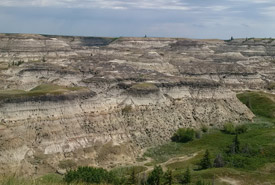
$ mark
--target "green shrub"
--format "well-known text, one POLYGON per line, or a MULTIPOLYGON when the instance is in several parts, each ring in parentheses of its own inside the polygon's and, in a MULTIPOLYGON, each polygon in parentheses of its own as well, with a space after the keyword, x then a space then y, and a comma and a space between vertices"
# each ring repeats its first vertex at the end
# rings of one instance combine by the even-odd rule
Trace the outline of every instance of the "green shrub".
POLYGON ((235 126, 231 123, 226 123, 228 124, 225 124, 223 129, 222 131, 227 134, 239 134, 246 133, 248 129, 247 125, 244 124, 235 126))
POLYGON ((133 169, 132 167, 130 176, 128 180, 129 185, 130 184, 136 184, 138 180, 137 177, 137 173, 134 167, 133 169))
POLYGON ((195 135, 195 131, 193 129, 187 128, 188 129, 183 128, 179 128, 173 136, 172 136, 171 140, 175 142, 178 142, 185 143, 189 141, 192 141, 193 140, 195 135))
POLYGON ((228 167, 243 168, 245 168, 250 165, 253 161, 252 162, 252 158, 247 157, 240 154, 234 154, 236 155, 227 156, 226 158, 226 162, 228 167))
POLYGON ((189 167, 188 167, 183 175, 183 177, 181 181, 181 184, 187 184, 191 183, 191 175, 189 167))
POLYGON ((164 174, 163 176, 164 178, 164 184, 167 185, 172 185, 174 180, 174 178, 172 170, 168 169, 164 174))
POLYGON ((161 166, 155 166, 153 170, 149 175, 147 181, 148 185, 160 185, 163 179, 163 174, 164 174, 161 166))
POLYGON ((227 134, 235 134, 236 133, 235 128, 235 126, 231 123, 226 123, 223 128, 223 132, 227 134))
POLYGON ((201 130, 201 131, 205 133, 208 132, 208 127, 206 125, 202 125, 201 130))
POLYGON ((102 168, 84 167, 80 167, 76 170, 71 170, 66 173, 64 179, 64 181, 68 183, 77 182, 91 183, 98 184, 102 183, 119 184, 119 180, 112 172, 108 172, 108 171, 102 168))
POLYGON ((238 134, 246 133, 248 129, 247 125, 241 124, 243 125, 237 125, 235 128, 235 133, 238 134))
POLYGON ((14 66, 19 66, 25 62, 21 60, 17 61, 13 61, 11 65, 14 66))

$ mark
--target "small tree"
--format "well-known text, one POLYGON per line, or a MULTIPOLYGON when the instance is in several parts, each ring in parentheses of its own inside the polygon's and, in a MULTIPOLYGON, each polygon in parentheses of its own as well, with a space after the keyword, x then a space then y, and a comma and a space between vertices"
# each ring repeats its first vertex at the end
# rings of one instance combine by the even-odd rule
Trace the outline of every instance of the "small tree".
POLYGON ((173 174, 172 170, 167 170, 164 174, 164 184, 167 185, 172 185, 173 181, 173 174))
POLYGON ((215 159, 214 162, 213 166, 216 168, 224 167, 225 163, 223 158, 221 154, 218 154, 215 159))
POLYGON ((208 150, 209 149, 207 149, 204 155, 204 156, 200 162, 200 164, 199 164, 201 169, 207 169, 212 167, 211 161, 210 158, 210 154, 208 150))
POLYGON ((239 153, 241 152, 240 147, 240 142, 237 134, 236 134, 233 140, 231 145, 229 145, 227 151, 225 151, 229 154, 234 154, 239 153))
POLYGON ((183 175, 182 184, 189 184, 191 181, 191 175, 189 167, 188 167, 183 175))
POLYGON ((240 151, 240 142, 237 134, 236 134, 233 141, 234 149, 235 149, 235 153, 239 153, 240 151))
POLYGON ((140 180, 139 184, 142 185, 146 185, 147 183, 147 176, 145 172, 144 172, 141 177, 140 180))
POLYGON ((135 168, 133 166, 130 176, 128 183, 129 181, 129 184, 133 185, 137 184, 137 176, 135 168))
POLYGON ((147 183, 150 185, 160 185, 161 183, 161 182, 163 175, 163 171, 161 166, 155 166, 153 170, 149 175, 148 180, 147 178, 147 183))

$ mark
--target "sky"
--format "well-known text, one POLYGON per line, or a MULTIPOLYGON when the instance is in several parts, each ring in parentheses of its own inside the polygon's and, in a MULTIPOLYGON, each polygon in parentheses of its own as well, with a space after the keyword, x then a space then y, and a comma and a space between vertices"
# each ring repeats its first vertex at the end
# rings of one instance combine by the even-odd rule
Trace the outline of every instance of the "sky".
POLYGON ((0 0, 0 33, 33 33, 57 35, 99 36, 110 37, 125 37, 129 36, 140 37, 146 35, 149 37, 165 37, 206 38, 229 39, 232 35, 234 38, 259 37, 264 38, 275 37, 275 0, 136 0, 138 1, 130 0, 0 0))

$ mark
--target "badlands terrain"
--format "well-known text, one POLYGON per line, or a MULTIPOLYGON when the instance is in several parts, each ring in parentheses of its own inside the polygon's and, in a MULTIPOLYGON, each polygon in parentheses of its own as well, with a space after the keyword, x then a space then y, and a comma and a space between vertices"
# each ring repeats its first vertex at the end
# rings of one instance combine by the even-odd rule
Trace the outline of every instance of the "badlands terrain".
POLYGON ((201 128, 203 126, 218 128, 229 122, 236 123, 247 121, 252 121, 255 115, 237 98, 236 93, 248 91, 262 91, 270 94, 275 93, 275 39, 235 39, 230 41, 216 40, 199 40, 172 38, 109 38, 58 36, 23 34, 0 34, 0 173, 5 174, 12 173, 30 175, 41 175, 52 172, 62 173, 62 165, 65 161, 81 165, 87 165, 110 168, 120 165, 133 164, 146 148, 166 143, 177 129, 183 127, 201 128))

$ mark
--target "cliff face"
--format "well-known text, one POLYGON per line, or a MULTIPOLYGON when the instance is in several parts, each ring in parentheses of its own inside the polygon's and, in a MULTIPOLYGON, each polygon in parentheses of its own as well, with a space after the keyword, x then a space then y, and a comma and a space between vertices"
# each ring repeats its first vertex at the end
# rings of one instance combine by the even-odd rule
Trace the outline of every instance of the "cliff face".
POLYGON ((168 140, 178 127, 190 127, 199 128, 203 125, 218 126, 230 121, 236 123, 245 120, 252 120, 253 114, 236 98, 235 91, 249 90, 259 90, 274 91, 271 87, 274 82, 275 66, 273 55, 275 46, 274 40, 236 40, 228 42, 217 40, 201 40, 154 38, 100 38, 0 34, 0 85, 1 89, 0 94, 0 171, 33 174, 41 174, 59 169, 62 161, 70 160, 76 162, 80 165, 91 165, 109 167, 119 164, 133 162, 143 148, 162 143, 168 140), (50 85, 42 91, 37 87, 42 84, 55 84, 61 87, 53 89, 50 85))

